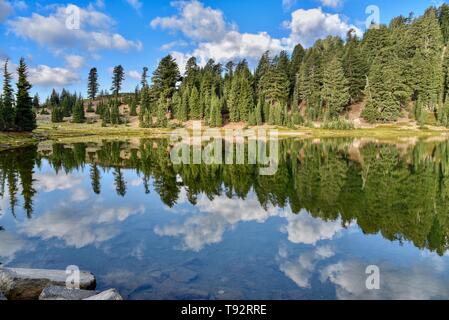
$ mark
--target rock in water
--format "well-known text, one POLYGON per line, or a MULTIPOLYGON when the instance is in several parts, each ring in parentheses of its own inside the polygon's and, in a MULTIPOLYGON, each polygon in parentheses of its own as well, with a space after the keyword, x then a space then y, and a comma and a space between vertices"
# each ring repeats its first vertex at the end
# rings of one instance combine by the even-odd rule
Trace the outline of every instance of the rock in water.
POLYGON ((98 294, 94 296, 84 299, 85 300, 107 301, 118 300, 123 300, 122 296, 120 295, 116 289, 112 289, 105 291, 98 294))
MULTIPOLYGON (((2 291, 9 300, 37 300, 45 287, 52 286, 65 286, 66 284, 67 275, 65 270, 49 270, 31 269, 9 268, 0 268, 0 291, 2 291)), ((89 290, 94 290, 96 286, 96 282, 95 278, 91 273, 80 271, 80 289, 89 290)))
POLYGON ((0 292, 0 301, 4 301, 7 300, 5 296, 4 296, 2 292, 0 292))
POLYGON ((39 296, 39 300, 64 300, 77 301, 85 299, 93 296, 98 294, 98 292, 94 291, 87 290, 69 289, 65 287, 55 286, 50 286, 45 288, 39 296))

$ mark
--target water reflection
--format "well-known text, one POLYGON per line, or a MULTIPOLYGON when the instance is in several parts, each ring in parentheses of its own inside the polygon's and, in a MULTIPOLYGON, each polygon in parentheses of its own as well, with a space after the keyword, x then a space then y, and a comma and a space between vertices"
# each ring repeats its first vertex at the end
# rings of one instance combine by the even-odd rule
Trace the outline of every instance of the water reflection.
POLYGON ((170 145, 167 140, 103 141, 99 143, 47 144, 0 153, 0 262, 12 265, 40 267, 63 267, 74 262, 98 274, 100 285, 118 287, 131 299, 185 298, 209 299, 232 298, 266 299, 299 298, 375 299, 380 298, 448 298, 449 294, 446 283, 449 276, 446 257, 449 231, 449 141, 384 143, 361 140, 285 140, 280 143, 278 172, 272 176, 259 176, 258 165, 172 165, 169 157, 170 145), (377 264, 382 270, 382 291, 368 291, 365 286, 365 269, 368 264, 377 264), (272 279, 269 285, 258 283, 264 279, 272 279))

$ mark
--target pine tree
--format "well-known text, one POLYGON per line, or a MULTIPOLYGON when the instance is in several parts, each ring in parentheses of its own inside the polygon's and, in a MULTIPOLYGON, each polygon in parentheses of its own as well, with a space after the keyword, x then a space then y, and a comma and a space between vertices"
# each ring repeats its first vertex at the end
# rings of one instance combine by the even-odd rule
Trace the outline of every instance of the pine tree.
POLYGON ((355 32, 352 28, 348 33, 346 45, 345 53, 343 57, 343 65, 345 76, 348 81, 349 89, 349 93, 351 98, 351 102, 355 103, 360 101, 363 95, 363 91, 366 85, 366 78, 368 74, 368 67, 362 55, 360 45, 355 35, 355 32))
POLYGON ((121 90, 123 81, 124 81, 125 77, 123 66, 119 65, 113 68, 113 76, 111 90, 114 96, 115 95, 117 97, 121 90))
POLYGON ((175 60, 170 54, 161 60, 156 70, 154 71, 152 79, 155 98, 157 100, 162 96, 167 99, 171 99, 176 89, 176 84, 180 79, 179 69, 177 64, 175 60))
POLYGON ((250 83, 248 78, 244 77, 241 79, 240 86, 240 90, 238 106, 239 110, 239 117, 240 121, 248 121, 248 119, 249 115, 253 112, 254 108, 254 97, 252 88, 251 83, 250 83))
POLYGON ((119 108, 120 103, 119 103, 118 99, 111 99, 110 105, 109 110, 110 108, 110 123, 113 125, 119 125, 121 122, 119 108))
POLYGON ((88 98, 92 100, 95 100, 96 97, 99 89, 98 78, 97 68, 92 68, 89 73, 88 80, 88 98))
POLYGON ((64 113, 62 108, 58 105, 50 105, 51 111, 51 122, 54 123, 60 123, 64 121, 64 113))
POLYGON ((27 79, 28 75, 27 70, 27 66, 24 59, 21 57, 17 71, 18 75, 17 91, 16 102, 15 126, 18 131, 33 131, 37 127, 36 122, 36 116, 32 108, 32 99, 30 96, 29 92, 32 86, 27 79))
POLYGON ((405 103, 407 96, 401 77, 399 64, 395 58, 392 48, 386 48, 373 62, 368 79, 368 83, 365 90, 366 100, 366 105, 361 115, 369 122, 384 122, 395 121, 400 116, 401 108, 405 103))
POLYGON ((222 103, 218 96, 215 95, 212 97, 211 104, 210 118, 209 125, 212 127, 221 127, 222 123, 222 103))
POLYGON ((151 107, 151 103, 150 90, 147 86, 142 89, 142 94, 140 111, 139 116, 140 126, 146 128, 152 127, 153 123, 153 111, 151 107))
POLYGON ((296 45, 293 51, 290 66, 290 83, 293 87, 291 88, 293 89, 296 82, 297 76, 299 74, 300 68, 305 56, 305 51, 301 44, 297 44, 299 45, 296 45))
POLYGON ((84 123, 86 119, 85 116, 85 114, 83 101, 81 98, 76 101, 73 113, 73 117, 72 122, 75 123, 84 123))
POLYGON ((141 80, 141 84, 142 88, 144 88, 148 86, 148 69, 149 68, 145 67, 143 69, 141 80))
POLYGON ((449 5, 445 3, 443 3, 438 10, 438 16, 439 24, 440 26, 444 44, 447 45, 449 40, 449 5))
POLYGON ((263 101, 264 100, 260 99, 259 100, 256 107, 255 112, 255 119, 256 125, 260 126, 261 125, 263 124, 263 101))
POLYGON ((327 107, 327 111, 330 118, 333 119, 337 118, 341 112, 343 112, 345 107, 348 106, 350 100, 349 87, 349 83, 345 77, 342 65, 338 58, 333 58, 330 62, 326 64, 324 72, 323 83, 323 87, 322 92, 323 100, 327 107))
POLYGON ((188 89, 184 89, 182 96, 181 103, 178 115, 178 119, 183 122, 187 121, 189 118, 189 100, 190 98, 189 91, 188 89))
POLYGON ((250 112, 250 113, 248 117, 248 125, 251 126, 256 126, 257 122, 256 124, 256 116, 254 111, 250 112))
POLYGON ((196 87, 193 87, 190 94, 189 101, 190 118, 194 120, 200 120, 201 118, 201 108, 200 104, 199 93, 196 87))
POLYGON ((36 93, 33 98, 33 107, 35 110, 40 108, 40 104, 39 95, 36 93))
POLYGON ((133 117, 137 116, 138 115, 137 112, 137 102, 135 98, 132 98, 132 99, 130 107, 130 113, 129 115, 133 117))
POLYGON ((3 104, 0 110, 0 116, 2 123, 0 123, 0 130, 4 131, 5 130, 14 130, 15 124, 15 118, 14 101, 13 90, 11 84, 11 74, 8 70, 8 60, 5 61, 3 72, 3 93, 2 98, 3 104))
POLYGON ((229 94, 227 104, 229 111, 230 117, 230 121, 233 122, 238 122, 240 119, 239 110, 239 106, 240 84, 240 80, 238 76, 234 76, 232 82, 231 90, 229 94))
POLYGON ((167 103, 167 99, 162 95, 158 102, 157 107, 157 116, 158 126, 162 128, 166 128, 168 124, 167 116, 166 115, 168 108, 167 103))

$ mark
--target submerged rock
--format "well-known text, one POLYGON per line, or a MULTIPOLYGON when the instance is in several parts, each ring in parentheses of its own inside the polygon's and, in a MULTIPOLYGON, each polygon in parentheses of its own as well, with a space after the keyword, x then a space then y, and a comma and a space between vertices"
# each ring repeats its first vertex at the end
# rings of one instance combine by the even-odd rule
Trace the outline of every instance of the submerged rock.
POLYGON ((83 300, 89 300, 104 301, 123 300, 122 296, 120 295, 116 289, 111 289, 106 291, 105 291, 98 294, 85 299, 83 300))
MULTIPOLYGON (((0 268, 0 291, 2 291, 9 300, 37 300, 44 289, 49 286, 65 286, 67 275, 65 270, 50 270, 32 269, 10 268, 0 268)), ((96 281, 94 275, 88 272, 80 271, 80 289, 89 290, 94 290, 96 286, 96 281)))
POLYGON ((187 283, 188 283, 197 279, 198 275, 196 272, 186 268, 179 268, 169 273, 170 274, 170 278, 178 282, 187 283))
POLYGON ((45 288, 39 296, 39 300, 65 300, 76 301, 85 299, 93 296, 98 294, 98 291, 83 290, 73 289, 69 289, 65 287, 57 286, 50 286, 45 288))

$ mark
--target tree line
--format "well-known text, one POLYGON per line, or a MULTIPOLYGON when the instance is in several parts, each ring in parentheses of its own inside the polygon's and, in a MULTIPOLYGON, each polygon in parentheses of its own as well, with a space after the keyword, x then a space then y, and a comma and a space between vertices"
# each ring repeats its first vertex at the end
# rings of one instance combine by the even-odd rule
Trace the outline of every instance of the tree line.
MULTIPOLYGON (((328 122, 344 119, 355 104, 363 105, 362 118, 371 123, 395 122, 400 116, 407 116, 422 124, 435 124, 449 126, 449 54, 447 47, 449 36, 449 5, 444 4, 438 8, 429 7, 422 16, 416 17, 412 14, 393 18, 389 25, 373 25, 360 39, 354 30, 349 30, 345 40, 337 36, 331 36, 316 41, 314 45, 306 50, 298 43, 290 56, 285 50, 272 57, 268 51, 262 55, 255 70, 251 71, 247 61, 229 62, 223 66, 211 59, 203 67, 199 66, 195 57, 191 57, 186 63, 185 72, 182 76, 175 60, 171 55, 163 57, 148 84, 148 68, 144 68, 140 85, 134 95, 129 95, 127 101, 134 116, 138 113, 141 127, 166 127, 171 119, 181 123, 190 120, 203 120, 212 127, 220 127, 225 121, 236 122, 245 122, 251 125, 272 124, 292 127, 305 124, 310 121, 321 121, 328 122)), ((123 66, 117 66, 114 70, 112 85, 113 98, 119 95, 124 77, 123 66)), ((97 77, 89 75, 89 98, 93 100, 98 92, 97 77)), ((115 104, 109 101, 105 110, 110 113, 115 104)), ((92 69, 91 74, 96 73, 96 69, 92 69)))
POLYGON ((4 63, 3 70, 3 91, 0 97, 0 131, 19 131, 28 132, 34 130, 36 127, 36 117, 33 106, 36 101, 30 95, 30 90, 32 86, 28 80, 28 75, 27 66, 24 59, 21 57, 17 70, 18 80, 16 86, 17 88, 15 96, 11 81, 12 83, 12 75, 9 71, 8 66, 8 60, 4 63))
MULTIPOLYGON (((175 126, 190 120, 202 120, 211 127, 219 127, 228 122, 242 122, 252 125, 266 124, 293 127, 319 121, 331 128, 334 121, 344 121, 353 106, 360 104, 362 108, 361 116, 369 123, 393 122, 404 116, 414 119, 421 125, 430 124, 449 126, 449 53, 447 46, 449 39, 449 5, 445 4, 439 7, 429 7, 422 16, 398 16, 387 25, 372 25, 361 38, 357 36, 355 30, 349 29, 345 40, 335 35, 317 40, 312 47, 305 49, 298 43, 290 56, 285 50, 274 56, 267 52, 262 55, 255 70, 251 70, 246 59, 237 62, 231 61, 223 65, 211 59, 203 66, 199 65, 195 57, 189 59, 185 67, 185 74, 181 75, 176 60, 170 55, 163 58, 149 80, 148 67, 143 68, 142 78, 134 93, 121 94, 125 73, 124 69, 120 64, 114 68, 110 92, 100 89, 96 67, 90 70, 88 80, 88 102, 86 110, 83 98, 63 91, 56 100, 54 92, 45 105, 51 109, 53 122, 60 122, 67 116, 72 116, 72 122, 86 122, 85 112, 95 112, 101 117, 103 126, 125 123, 131 117, 138 117, 141 128, 175 126), (128 109, 121 110, 122 103, 128 104, 128 109)), ((2 114, 7 128, 18 126, 11 111, 11 90, 4 86, 2 114)), ((342 128, 350 128, 352 124, 345 123, 337 125, 342 128)), ((5 71, 5 82, 9 81, 5 71)))

